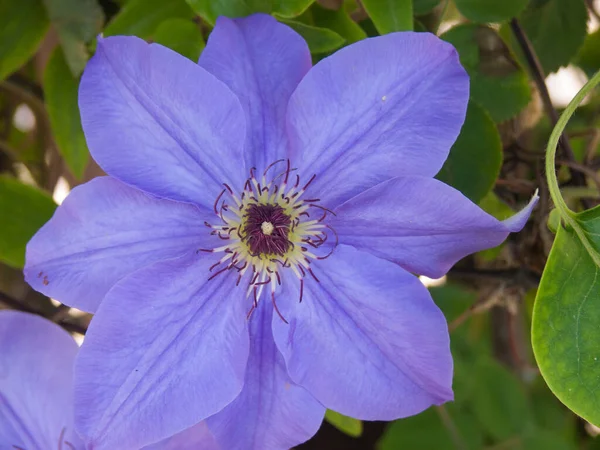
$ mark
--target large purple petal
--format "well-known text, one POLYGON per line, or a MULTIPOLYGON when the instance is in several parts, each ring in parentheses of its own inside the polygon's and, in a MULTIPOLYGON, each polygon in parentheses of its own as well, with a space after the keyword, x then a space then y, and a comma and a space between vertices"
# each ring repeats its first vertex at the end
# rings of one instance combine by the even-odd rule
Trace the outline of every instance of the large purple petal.
POLYGON ((79 434, 96 450, 120 448, 136 448, 162 440, 196 424, 219 411, 233 400, 242 389, 248 353, 248 332, 243 294, 234 285, 235 278, 223 275, 209 281, 209 268, 214 262, 209 256, 192 254, 180 258, 156 263, 125 278, 108 293, 92 322, 75 366, 75 388, 76 424, 79 434))
POLYGON ((246 116, 246 167, 256 167, 261 170, 274 161, 285 156, 287 146, 284 123, 287 104, 292 93, 302 78, 311 67, 311 57, 306 42, 294 31, 268 15, 256 14, 246 18, 233 20, 225 17, 219 17, 198 63, 226 84, 239 97, 246 116))
POLYGON ((331 257, 318 263, 314 269, 320 282, 305 279, 303 300, 300 304, 297 298, 298 281, 292 276, 286 277, 287 293, 278 303, 283 314, 289 321, 289 326, 274 316, 273 327, 276 344, 284 356, 289 374, 293 381, 305 388, 326 407, 352 417, 369 420, 391 420, 416 414, 433 404, 440 404, 452 399, 452 364, 447 326, 443 315, 433 302, 427 290, 416 277, 406 272, 397 265, 345 245, 339 245, 331 257))
POLYGON ((130 187, 111 177, 100 177, 74 189, 55 213, 52 219, 40 229, 27 246, 25 276, 28 283, 37 290, 71 306, 90 312, 94 312, 107 291, 120 279, 126 275, 159 260, 176 257, 203 245, 211 238, 204 224, 202 211, 196 206, 157 198, 130 187))
POLYGON ((307 440, 316 433, 323 419, 325 408, 314 399, 307 391, 290 380, 286 370, 284 361, 274 342, 271 329, 273 310, 269 298, 263 298, 250 320, 251 347, 244 387, 239 397, 222 411, 207 420, 208 425, 223 449, 234 450, 286 450, 307 440))
POLYGON ((208 428, 205 421, 200 423, 158 443, 144 447, 143 450, 223 450, 218 445, 213 435, 208 428))
POLYGON ((330 209, 372 186, 387 179, 404 175, 434 176, 442 166, 463 124, 469 93, 468 76, 461 66, 455 49, 432 34, 404 32, 363 40, 340 50, 314 66, 303 79, 290 99, 288 118, 293 163, 306 178, 317 174, 312 190, 330 209))
POLYGON ((58 326, 38 316, 14 311, 0 311, 0 448, 56 449, 62 433, 62 439, 78 447, 80 442, 74 433, 73 422, 73 403, 72 387, 73 365, 78 348, 72 337, 58 326))
POLYGON ((504 241, 510 232, 521 231, 537 201, 537 195, 521 212, 504 222, 499 221, 485 212, 455 189, 435 179, 422 177, 402 177, 386 181, 358 195, 336 209, 336 216, 331 218, 330 222, 337 232, 341 242, 397 263, 409 271, 438 279, 459 260, 469 254, 499 245, 504 241))
POLYGON ((237 98, 224 84, 193 62, 158 44, 149 44, 135 37, 118 36, 99 40, 96 53, 86 67, 79 89, 79 102, 83 127, 92 156, 106 172, 127 183, 161 197, 210 206, 222 188, 222 183, 241 188, 244 181, 243 151, 245 134, 245 123, 242 108, 237 98))

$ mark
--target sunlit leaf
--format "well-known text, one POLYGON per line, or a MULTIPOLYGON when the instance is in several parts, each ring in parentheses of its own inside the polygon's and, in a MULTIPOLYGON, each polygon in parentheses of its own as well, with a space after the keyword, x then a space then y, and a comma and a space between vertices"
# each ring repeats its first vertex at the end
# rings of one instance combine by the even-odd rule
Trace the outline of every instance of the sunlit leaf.
POLYGON ((358 437, 362 435, 363 430, 363 426, 362 421, 341 414, 332 410, 327 410, 325 415, 325 419, 332 425, 344 433, 350 436, 354 437, 358 437))

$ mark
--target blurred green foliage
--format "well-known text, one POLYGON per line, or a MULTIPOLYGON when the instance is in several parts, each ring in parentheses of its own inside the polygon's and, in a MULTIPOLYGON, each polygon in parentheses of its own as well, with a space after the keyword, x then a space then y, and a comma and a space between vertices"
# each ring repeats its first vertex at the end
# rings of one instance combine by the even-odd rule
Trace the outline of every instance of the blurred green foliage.
MULTIPOLYGON (((589 0, 225 0, 0 0, 0 262, 0 293, 21 282, 8 267, 22 268, 27 241, 57 207, 51 197, 62 178, 72 187, 102 173, 91 160, 80 123, 77 96, 79 77, 95 49, 97 35, 131 35, 167 46, 192 60, 197 60, 219 15, 238 17, 257 12, 269 13, 304 36, 316 62, 351 43, 379 34, 409 30, 434 33, 454 45, 471 81, 471 96, 464 127, 438 177, 502 220, 529 199, 537 186, 542 186, 540 206, 526 230, 501 246, 467 258, 448 274, 449 284, 431 289, 432 296, 448 318, 455 361, 455 402, 388 425, 377 446, 381 450, 466 449, 600 449, 580 416, 600 426, 600 404, 595 397, 600 381, 600 271, 573 232, 555 223, 556 241, 546 225, 550 207, 544 186, 543 153, 553 123, 552 104, 539 80, 567 65, 581 77, 590 76, 600 69, 600 32, 587 26, 600 23, 600 17, 589 0), (528 37, 530 48, 516 37, 519 28, 528 37), (531 62, 531 55, 539 61, 543 73, 531 62), (552 391, 576 413, 561 405, 552 391)), ((567 131, 574 154, 559 153, 559 176, 569 205, 581 213, 576 217, 600 253, 600 209, 596 208, 600 183, 600 95, 596 91, 577 113, 567 131)), ((328 410, 325 420, 355 439, 367 439, 362 422, 328 410)))

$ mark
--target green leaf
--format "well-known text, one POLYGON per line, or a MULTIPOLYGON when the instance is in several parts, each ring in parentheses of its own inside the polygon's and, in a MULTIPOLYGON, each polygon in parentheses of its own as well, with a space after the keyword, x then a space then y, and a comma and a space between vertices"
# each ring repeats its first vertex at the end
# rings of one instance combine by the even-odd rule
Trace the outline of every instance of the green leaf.
POLYGON ((93 40, 103 27, 104 15, 96 0, 43 0, 51 22, 59 37, 60 42, 64 52, 68 66, 74 76, 79 76, 83 71, 89 57, 86 44, 93 40))
POLYGON ((325 415, 325 419, 332 425, 344 433, 352 437, 358 437, 362 435, 363 430, 363 426, 362 421, 341 414, 332 410, 327 410, 325 415))
POLYGON ((485 211, 493 216, 499 220, 504 220, 510 217, 516 213, 503 201, 492 191, 491 191, 479 202, 479 206, 485 211))
POLYGON ((134 35, 144 39, 149 39, 161 23, 169 19, 177 18, 184 19, 193 19, 194 13, 184 0, 129 0, 112 20, 103 32, 104 36, 119 35, 134 35))
POLYGON ((491 28, 472 24, 458 25, 445 33, 441 37, 455 46, 459 53, 461 62, 469 74, 471 81, 471 99, 485 108, 490 114, 494 121, 499 122, 512 118, 520 112, 531 100, 531 94, 527 75, 514 60, 509 50, 499 35, 491 28))
POLYGON ((367 36, 363 29, 355 22, 350 17, 347 12, 343 7, 337 10, 326 9, 315 3, 311 9, 312 17, 316 26, 330 29, 338 34, 345 39, 347 43, 352 43, 366 38, 367 36))
POLYGON ((255 13, 272 13, 276 14, 280 17, 289 18, 295 17, 303 13, 312 4, 314 0, 186 0, 192 9, 209 23, 214 24, 218 16, 237 17, 243 17, 255 13))
POLYGON ((315 1, 313 0, 273 0, 272 12, 277 14, 278 16, 290 18, 295 17, 301 14, 307 10, 310 5, 315 1))
POLYGON ((553 72, 568 64, 576 54, 583 43, 586 35, 587 11, 583 0, 548 0, 544 2, 533 2, 530 7, 523 14, 521 18, 521 24, 530 40, 541 63, 546 73, 553 72))
POLYGON ((528 3, 528 0, 494 0, 490 1, 476 0, 455 0, 456 6, 462 15, 471 21, 479 23, 498 22, 506 21, 518 16, 524 10, 528 3))
POLYGON ((280 19, 281 22, 286 24, 300 34, 306 41, 310 49, 311 53, 326 53, 331 52, 341 47, 345 43, 345 39, 335 32, 329 29, 317 27, 299 22, 285 19, 280 19))
POLYGON ((523 388, 519 380, 507 369, 489 357, 477 361, 476 365, 473 369, 472 379, 474 390, 472 400, 472 407, 476 417, 486 432, 496 439, 501 441, 524 432, 532 422, 532 412, 523 388))
POLYGON ((0 81, 25 64, 34 54, 48 29, 49 23, 44 9, 41 0, 2 0, 0 4, 0 16, 2 20, 2 26, 0 26, 0 81))
POLYGON ((470 101, 467 111, 465 122, 458 138, 452 148, 448 158, 436 178, 459 190, 466 196, 476 203, 480 201, 492 188, 499 173, 502 162, 502 146, 499 134, 494 123, 486 112, 479 106, 470 101))
POLYGON ((79 80, 72 75, 66 62, 61 48, 56 48, 50 58, 44 73, 43 83, 45 95, 45 101, 53 134, 60 153, 71 171, 77 178, 81 179, 89 159, 89 153, 81 124, 78 102, 78 90, 79 80))
POLYGON ((16 268, 23 268, 25 259, 25 247, 27 243, 39 228, 50 219, 56 206, 50 196, 35 188, 22 184, 18 180, 4 176, 0 176, 0 226, 0 261, 16 268))
POLYGON ((413 30, 413 15, 412 0, 363 0, 362 3, 366 11, 372 20, 380 34, 384 34, 397 31, 413 30))
POLYGON ((518 449, 512 449, 515 450, 577 450, 579 447, 573 442, 568 441, 561 435, 555 432, 547 430, 536 430, 535 432, 525 436, 523 439, 522 444, 518 449))
POLYGON ((581 67, 590 77, 600 69, 600 30, 586 36, 583 46, 580 49, 574 62, 581 67))
POLYGON ((578 214, 576 218, 593 247, 595 248, 596 252, 600 254, 600 206, 596 207, 578 214))
MULTIPOLYGON (((554 394, 567 406, 580 416, 596 425, 600 425, 600 410, 596 396, 600 374, 600 334, 598 330, 600 326, 600 271, 573 230, 560 227, 558 231, 544 271, 535 302, 532 327, 532 339, 534 354, 543 377, 554 394)), ((585 213, 580 223, 584 228, 588 236, 597 238, 600 233, 600 209, 596 208, 585 213)))
POLYGON ((483 437, 474 417, 466 411, 461 411, 453 404, 445 404, 442 411, 437 407, 431 408, 415 416, 393 422, 389 425, 377 446, 378 450, 397 450, 401 449, 412 450, 481 450, 483 446, 483 437), (445 423, 440 415, 444 415, 445 423))
POLYGON ((413 8, 415 16, 420 16, 425 15, 431 12, 435 7, 439 5, 441 0, 413 0, 413 8))
POLYGON ((191 21, 185 19, 176 18, 166 20, 159 25, 153 35, 153 41, 170 48, 195 62, 197 61, 205 45, 201 30, 198 25, 191 21))
POLYGON ((476 302, 476 295, 462 287, 462 286, 450 283, 446 283, 446 284, 429 288, 430 293, 437 306, 442 310, 448 322, 451 322, 457 318, 466 310, 476 302))
MULTIPOLYGON (((516 213, 491 190, 479 203, 479 206, 485 211, 499 220, 505 220, 516 213)), ((492 261, 498 257, 502 250, 505 243, 503 243, 495 247, 478 252, 477 255, 485 261, 492 261)))

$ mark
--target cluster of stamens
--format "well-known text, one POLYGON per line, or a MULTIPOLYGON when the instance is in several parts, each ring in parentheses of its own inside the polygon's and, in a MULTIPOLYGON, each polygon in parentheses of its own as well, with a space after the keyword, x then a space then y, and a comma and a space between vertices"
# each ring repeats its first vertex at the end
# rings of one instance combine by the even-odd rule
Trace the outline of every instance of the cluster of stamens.
POLYGON ((226 242, 215 248, 198 251, 224 254, 210 269, 209 281, 220 275, 237 274, 236 286, 247 282, 246 296, 254 298, 248 314, 248 319, 256 308, 264 288, 269 285, 274 309, 282 320, 287 323, 277 307, 275 296, 276 287, 282 283, 281 271, 285 269, 292 271, 300 282, 299 301, 302 302, 305 277, 310 275, 316 282, 320 282, 311 267, 311 261, 328 258, 338 244, 337 234, 325 221, 331 211, 318 204, 319 198, 304 199, 305 192, 315 178, 315 174, 302 186, 299 175, 293 173, 289 160, 277 160, 265 169, 260 180, 256 177, 255 168, 250 169, 250 176, 246 181, 241 195, 237 195, 227 183, 214 202, 214 211, 220 223, 216 225, 205 222, 206 226, 212 229, 211 234, 226 242), (278 174, 273 169, 282 163, 286 163, 286 170, 278 174), (315 251, 325 245, 329 251, 323 255, 317 255, 315 251), (269 171, 276 174, 267 181, 269 171))

